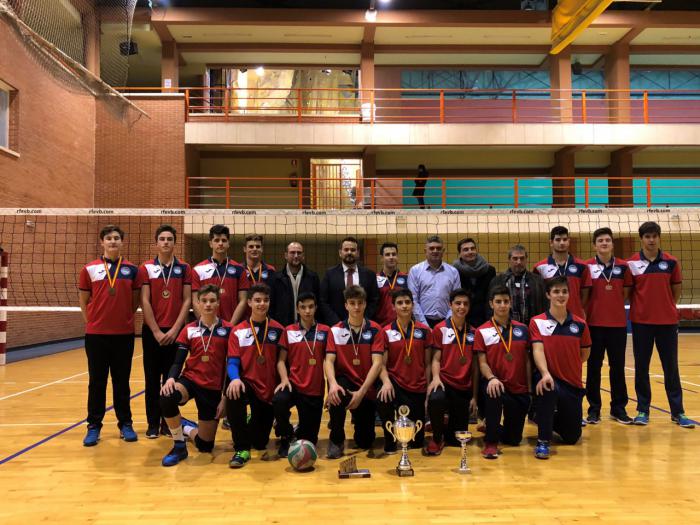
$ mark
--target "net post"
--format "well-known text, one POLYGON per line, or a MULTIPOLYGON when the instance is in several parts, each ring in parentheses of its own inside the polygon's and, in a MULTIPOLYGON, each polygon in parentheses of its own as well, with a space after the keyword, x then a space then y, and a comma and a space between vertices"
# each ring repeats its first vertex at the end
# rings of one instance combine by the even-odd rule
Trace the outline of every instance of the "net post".
MULTIPOLYGON (((7 307, 9 267, 9 253, 3 250, 0 245, 0 307, 7 307)), ((3 309, 0 309, 0 366, 6 365, 6 352, 7 330, 7 311, 3 309)))

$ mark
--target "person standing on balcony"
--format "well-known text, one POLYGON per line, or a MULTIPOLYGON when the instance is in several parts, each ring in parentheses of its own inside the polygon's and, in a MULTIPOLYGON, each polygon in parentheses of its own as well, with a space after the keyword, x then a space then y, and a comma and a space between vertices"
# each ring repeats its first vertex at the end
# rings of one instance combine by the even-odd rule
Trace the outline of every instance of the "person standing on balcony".
POLYGON ((418 173, 416 178, 414 181, 415 187, 413 191, 412 195, 416 197, 418 202, 421 209, 425 209, 425 188, 429 177, 429 173, 424 164, 420 164, 418 167, 418 173))
POLYGON ((365 290, 367 297, 365 315, 367 319, 374 319, 377 311, 379 300, 379 293, 376 275, 372 270, 358 264, 359 255, 360 253, 358 240, 354 237, 348 236, 341 241, 339 252, 341 263, 328 269, 321 283, 321 291, 319 304, 321 308, 322 321, 329 326, 334 326, 347 316, 343 291, 351 286, 360 286, 365 290))
POLYGON ((461 287, 459 272, 452 266, 443 262, 444 244, 440 236, 434 235, 426 239, 425 248, 426 260, 413 266, 409 271, 408 280, 408 287, 414 296, 414 315, 417 320, 433 328, 447 317, 450 312, 449 293, 461 287))
POLYGON ((246 236, 243 250, 245 257, 245 261, 243 265, 243 272, 240 274, 238 286, 239 302, 234 313, 232 323, 234 326, 243 319, 250 317, 251 313, 247 299, 247 291, 253 286, 257 284, 267 284, 271 281, 276 270, 274 266, 266 263, 262 260, 263 254, 263 235, 253 233, 246 236))
POLYGON ((479 326, 486 322, 488 315, 488 291, 490 283, 496 275, 495 268, 488 263, 485 258, 478 253, 478 247, 475 240, 471 238, 462 238, 457 245, 459 257, 453 264, 459 273, 462 288, 468 291, 471 295, 471 303, 469 321, 472 326, 479 326))

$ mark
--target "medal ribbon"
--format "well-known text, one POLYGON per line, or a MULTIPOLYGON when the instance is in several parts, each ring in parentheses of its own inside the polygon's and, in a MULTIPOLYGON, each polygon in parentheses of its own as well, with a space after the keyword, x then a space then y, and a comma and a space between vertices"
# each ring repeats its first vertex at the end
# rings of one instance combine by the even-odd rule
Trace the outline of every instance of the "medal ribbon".
POLYGON ((509 324, 509 334, 508 343, 506 344, 505 340, 502 334, 502 332, 494 317, 491 320, 491 321, 499 336, 499 338, 504 347, 506 351, 506 354, 510 354, 512 343, 513 330, 512 323, 509 324))
POLYGON ((261 264, 258 271, 260 277, 256 280, 255 276, 253 271, 247 267, 246 266, 246 270, 249 276, 253 283, 253 285, 257 284, 260 281, 262 281, 262 271, 263 269, 261 264))
POLYGON ((254 339, 257 351, 259 356, 263 355, 264 348, 263 346, 267 337, 269 321, 269 317, 266 317, 264 334, 262 340, 262 345, 258 339, 256 331, 251 317, 249 318, 249 322, 254 339))
POLYGON ((554 261, 557 268, 557 275, 561 277, 566 277, 566 271, 571 259, 571 255, 569 255, 564 265, 564 270, 562 274, 561 267, 556 261, 552 256, 552 258, 554 261))
POLYGON ((615 257, 612 258, 612 260, 610 268, 610 277, 606 277, 605 274, 606 267, 600 260, 596 254, 596 261, 601 269, 601 274, 606 281, 608 285, 610 285, 615 265, 615 257))
POLYGON ((399 321, 397 319, 397 327, 403 338, 406 357, 410 358, 414 338, 414 334, 415 330, 414 331, 415 324, 412 320, 410 328, 411 334, 409 343, 406 346, 406 337, 402 329, 399 321))
POLYGON ((218 262, 214 261, 213 257, 212 256, 211 260, 215 265, 215 271, 217 276, 220 280, 219 284, 219 288, 223 288, 224 280, 225 280, 230 261, 227 256, 226 263, 226 265, 222 276, 219 272, 219 266, 218 262))
MULTIPOLYGON (((348 318, 347 324, 350 331, 350 335, 351 335, 350 339, 352 344, 354 355, 356 359, 359 359, 359 352, 357 346, 360 343, 358 342, 356 346, 356 344, 354 338, 354 334, 348 318)), ((360 330, 359 335, 360 339, 362 337, 362 333, 364 332, 365 325, 365 321, 363 318, 363 323, 360 330)))
POLYGON ((105 269, 107 277, 109 288, 114 289, 116 281, 122 262, 122 257, 120 256, 117 263, 115 272, 114 273, 114 277, 110 276, 110 270, 106 258, 103 257, 103 262, 105 269))
POLYGON ((314 358, 315 354, 315 348, 317 339, 316 338, 317 324, 313 324, 312 329, 306 331, 303 338, 305 344, 311 356, 311 358, 314 358), (314 339, 313 346, 310 346, 307 339, 306 335, 312 332, 313 329, 314 339))
POLYGON ((218 318, 215 318, 214 323, 211 328, 205 326, 205 328, 210 330, 210 334, 208 338, 206 344, 204 340, 201 319, 198 324, 199 330, 199 334, 203 349, 203 353, 206 355, 210 346, 214 331, 215 328, 218 323, 218 318))
MULTIPOLYGON (((391 290, 393 291, 395 286, 396 281, 398 277, 399 272, 397 269, 394 274, 394 277, 392 281, 389 285, 391 290)), ((388 275, 387 277, 385 273, 384 275, 388 280, 388 275)))
POLYGON ((458 331, 455 325, 452 317, 451 316, 450 321, 453 330, 455 334, 455 339, 457 343, 461 358, 465 356, 465 352, 467 333, 468 331, 466 325, 466 319, 465 321, 465 325, 462 339, 461 344, 459 338, 458 331))
POLYGON ((175 257, 171 262, 170 271, 168 272, 168 276, 166 279, 165 274, 165 268, 161 263, 159 259, 158 260, 158 265, 160 268, 162 277, 164 282, 164 286, 166 290, 167 290, 169 282, 172 276, 175 261, 175 257))

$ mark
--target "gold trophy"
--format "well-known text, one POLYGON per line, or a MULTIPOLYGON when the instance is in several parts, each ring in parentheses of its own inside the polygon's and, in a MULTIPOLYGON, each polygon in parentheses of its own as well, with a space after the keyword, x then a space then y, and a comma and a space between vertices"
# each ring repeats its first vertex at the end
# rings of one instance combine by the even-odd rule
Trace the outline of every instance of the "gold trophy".
POLYGON ((400 460, 396 470, 398 477, 414 476, 414 471, 408 456, 408 446, 415 436, 421 429, 423 425, 422 421, 414 422, 407 417, 411 410, 405 405, 401 405, 398 410, 399 417, 393 424, 389 421, 386 422, 386 429, 402 447, 402 452, 400 460))
POLYGON ((461 457, 460 466, 458 470, 459 473, 464 474, 470 473, 471 471, 467 464, 467 450, 466 445, 472 439, 472 435, 469 431, 463 430, 455 431, 455 438, 460 442, 461 446, 461 457))

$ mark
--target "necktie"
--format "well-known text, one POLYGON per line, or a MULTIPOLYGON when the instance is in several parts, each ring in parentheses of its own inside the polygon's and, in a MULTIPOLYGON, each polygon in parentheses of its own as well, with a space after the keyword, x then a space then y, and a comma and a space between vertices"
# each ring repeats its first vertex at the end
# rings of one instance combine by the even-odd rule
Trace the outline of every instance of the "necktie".
POLYGON ((346 276, 346 288, 351 286, 354 284, 353 281, 353 277, 355 270, 352 268, 348 268, 346 276))

